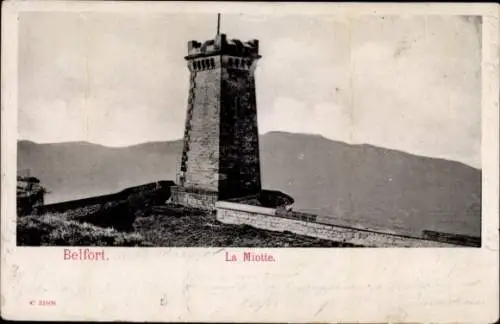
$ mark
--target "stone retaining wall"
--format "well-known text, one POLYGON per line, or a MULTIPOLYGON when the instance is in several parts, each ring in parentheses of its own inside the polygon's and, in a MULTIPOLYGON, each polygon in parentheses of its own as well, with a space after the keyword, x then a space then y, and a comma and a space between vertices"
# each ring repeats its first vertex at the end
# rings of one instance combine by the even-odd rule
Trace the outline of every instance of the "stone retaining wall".
POLYGON ((228 224, 246 224, 257 228, 276 231, 288 231, 296 234, 303 235, 369 247, 452 247, 457 245, 433 241, 420 238, 396 235, 392 234, 372 231, 351 227, 331 225, 305 221, 277 216, 275 209, 239 204, 222 201, 216 203, 217 218, 220 222, 228 224))

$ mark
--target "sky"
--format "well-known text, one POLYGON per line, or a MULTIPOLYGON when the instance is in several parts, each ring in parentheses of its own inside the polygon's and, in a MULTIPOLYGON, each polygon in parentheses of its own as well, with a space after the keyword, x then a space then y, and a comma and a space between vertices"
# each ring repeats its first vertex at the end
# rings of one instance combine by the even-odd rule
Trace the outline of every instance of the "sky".
MULTIPOLYGON (((405 151, 414 154, 455 160, 479 168, 481 163, 481 19, 473 16, 359 16, 282 15, 259 16, 228 14, 222 16, 221 32, 242 40, 258 39, 262 57, 256 71, 259 132, 279 131, 318 134, 330 139, 354 144, 365 143, 405 151)), ((217 17, 213 14, 23 12, 19 20, 18 80, 18 138, 41 142, 87 141, 110 146, 124 146, 150 141, 164 141, 182 138, 187 105, 189 75, 184 58, 189 40, 203 41, 215 37, 217 17)))

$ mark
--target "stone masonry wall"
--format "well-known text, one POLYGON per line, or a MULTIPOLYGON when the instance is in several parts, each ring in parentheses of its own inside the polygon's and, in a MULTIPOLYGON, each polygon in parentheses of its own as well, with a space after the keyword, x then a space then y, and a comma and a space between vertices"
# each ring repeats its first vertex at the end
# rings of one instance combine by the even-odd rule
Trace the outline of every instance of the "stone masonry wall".
POLYGON ((242 64, 240 58, 223 56, 222 82, 220 148, 220 172, 225 175, 221 182, 221 199, 250 195, 260 192, 261 188, 259 152, 255 83, 253 71, 250 67, 252 63, 242 64))
POLYGON ((296 234, 303 235, 369 247, 456 247, 456 245, 428 240, 376 232, 372 231, 340 226, 330 225, 278 217, 276 217, 273 209, 264 209, 261 207, 245 206, 240 208, 237 204, 230 204, 224 201, 222 204, 216 203, 217 219, 223 223, 230 224, 246 224, 257 228, 276 231, 288 231, 296 234))
POLYGON ((213 210, 217 199, 217 193, 207 193, 209 192, 201 193, 191 192, 185 191, 178 187, 172 187, 172 192, 171 201, 176 204, 204 209, 213 210))
POLYGON ((218 190, 219 158, 219 133, 220 111, 220 69, 210 69, 197 72, 193 72, 195 76, 191 83, 192 93, 189 100, 192 109, 188 116, 187 126, 189 135, 187 145, 185 144, 184 162, 185 168, 185 187, 201 187, 211 190, 218 190))

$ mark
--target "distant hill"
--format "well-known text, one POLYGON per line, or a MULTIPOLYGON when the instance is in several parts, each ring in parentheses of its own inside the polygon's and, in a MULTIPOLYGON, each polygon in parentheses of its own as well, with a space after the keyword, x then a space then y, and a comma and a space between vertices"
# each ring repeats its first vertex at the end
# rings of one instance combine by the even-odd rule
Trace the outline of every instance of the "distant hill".
MULTIPOLYGON (((264 188, 284 191, 295 198, 295 208, 324 215, 325 222, 337 218, 346 222, 407 233, 429 229, 453 233, 480 236, 481 170, 453 161, 417 156, 402 152, 368 145, 351 145, 313 135, 272 132, 261 136, 262 179, 264 188)), ((49 144, 38 144, 27 141, 18 141, 18 169, 31 169, 31 175, 38 177, 51 193, 46 198, 48 203, 116 192, 128 187, 158 180, 174 180, 181 148, 181 140, 166 142, 153 142, 121 148, 112 148, 85 142, 73 142, 49 144)))

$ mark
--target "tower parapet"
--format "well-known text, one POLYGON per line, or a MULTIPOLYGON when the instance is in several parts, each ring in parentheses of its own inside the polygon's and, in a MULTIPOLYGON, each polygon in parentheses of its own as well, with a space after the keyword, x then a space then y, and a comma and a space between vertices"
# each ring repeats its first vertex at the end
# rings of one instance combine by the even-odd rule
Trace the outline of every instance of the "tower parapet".
POLYGON ((203 43, 194 40, 188 42, 188 55, 184 57, 188 62, 188 67, 191 72, 197 72, 225 67, 226 68, 241 70, 253 71, 256 66, 255 62, 261 57, 259 54, 259 44, 258 40, 252 40, 245 42, 235 39, 228 40, 226 34, 218 34, 214 39, 208 40, 203 43))
POLYGON ((214 39, 208 40, 202 43, 194 40, 188 42, 188 54, 185 58, 188 60, 202 57, 218 55, 226 55, 257 59, 260 58, 259 51, 259 41, 255 39, 245 42, 235 39, 231 39, 229 40, 225 34, 218 34, 214 39))

